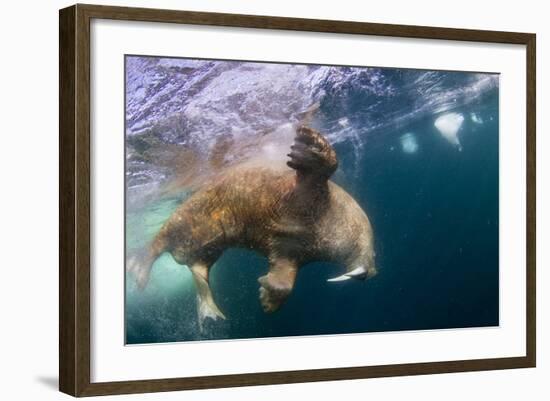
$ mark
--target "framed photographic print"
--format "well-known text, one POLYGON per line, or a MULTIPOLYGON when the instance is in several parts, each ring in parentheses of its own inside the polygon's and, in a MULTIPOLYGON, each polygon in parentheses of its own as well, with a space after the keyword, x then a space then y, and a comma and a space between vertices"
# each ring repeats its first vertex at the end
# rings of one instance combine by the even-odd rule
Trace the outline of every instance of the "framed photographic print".
POLYGON ((76 5, 60 11, 60 391, 76 396, 84 396, 530 367, 535 367, 535 34, 85 5, 76 5))

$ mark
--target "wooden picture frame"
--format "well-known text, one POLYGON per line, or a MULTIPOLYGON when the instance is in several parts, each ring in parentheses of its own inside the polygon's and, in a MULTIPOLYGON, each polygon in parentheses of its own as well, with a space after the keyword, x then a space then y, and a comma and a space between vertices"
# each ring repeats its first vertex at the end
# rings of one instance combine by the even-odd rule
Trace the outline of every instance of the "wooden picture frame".
POLYGON ((75 396, 87 396, 272 384, 370 378, 379 377, 534 367, 536 359, 535 276, 535 123, 536 119, 535 88, 536 61, 535 57, 536 39, 535 34, 353 22, 164 10, 87 5, 79 4, 60 10, 59 19, 60 66, 59 71, 60 110, 59 221, 60 226, 59 247, 60 260, 59 273, 59 391, 75 396), (527 257, 525 263, 526 285, 526 356, 513 357, 358 367, 352 367, 226 375, 92 383, 90 379, 91 345, 90 322, 90 212, 91 208, 90 181, 90 20, 101 19, 285 30, 428 39, 526 45, 527 99, 526 139, 527 145, 527 212, 526 243, 527 257))

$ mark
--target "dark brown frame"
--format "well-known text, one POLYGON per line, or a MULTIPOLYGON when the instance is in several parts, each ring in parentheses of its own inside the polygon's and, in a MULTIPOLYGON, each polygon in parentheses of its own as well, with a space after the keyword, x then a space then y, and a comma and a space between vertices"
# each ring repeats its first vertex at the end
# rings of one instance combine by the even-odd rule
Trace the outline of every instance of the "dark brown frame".
POLYGON ((59 110, 60 137, 59 194, 59 260, 59 390, 74 396, 85 396, 257 385, 442 373, 532 367, 536 366, 536 310, 535 277, 536 155, 536 136, 535 132, 536 110, 536 34, 350 22, 244 15, 87 5, 78 4, 61 10, 59 16, 60 97, 59 110), (415 38, 518 44, 526 46, 527 88, 527 178, 527 199, 526 317, 526 356, 516 357, 406 364, 259 373, 95 383, 90 383, 90 22, 91 18, 236 27, 353 34, 415 38))

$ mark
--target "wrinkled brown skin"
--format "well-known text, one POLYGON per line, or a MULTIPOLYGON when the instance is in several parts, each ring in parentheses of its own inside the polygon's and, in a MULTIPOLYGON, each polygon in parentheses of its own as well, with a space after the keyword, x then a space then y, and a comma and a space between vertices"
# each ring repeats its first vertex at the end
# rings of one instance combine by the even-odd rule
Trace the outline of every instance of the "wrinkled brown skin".
POLYGON ((362 279, 373 276, 376 272, 374 262, 373 233, 367 216, 353 198, 343 189, 328 179, 337 167, 336 154, 324 137, 312 128, 299 127, 287 164, 291 169, 235 167, 211 182, 187 199, 172 215, 159 232, 150 248, 149 265, 163 252, 170 252, 177 263, 190 266, 198 290, 199 316, 214 318, 225 318, 214 302, 208 283, 209 269, 227 248, 236 247, 253 249, 267 256, 269 260, 269 273, 259 278, 261 303, 265 312, 274 312, 286 300, 292 289, 299 269, 307 263, 315 261, 329 261, 345 266, 348 272, 363 265, 368 273, 362 279))

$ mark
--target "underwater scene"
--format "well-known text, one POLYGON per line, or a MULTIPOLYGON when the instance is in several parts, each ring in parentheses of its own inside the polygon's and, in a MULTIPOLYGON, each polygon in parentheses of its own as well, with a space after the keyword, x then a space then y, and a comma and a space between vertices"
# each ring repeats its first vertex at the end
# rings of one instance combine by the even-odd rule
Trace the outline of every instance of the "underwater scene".
POLYGON ((490 73, 194 59, 127 55, 125 59, 125 139, 126 227, 125 331, 127 345, 171 342, 483 327, 499 325, 499 74, 490 73))

